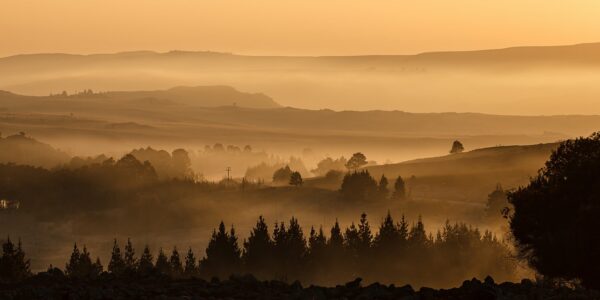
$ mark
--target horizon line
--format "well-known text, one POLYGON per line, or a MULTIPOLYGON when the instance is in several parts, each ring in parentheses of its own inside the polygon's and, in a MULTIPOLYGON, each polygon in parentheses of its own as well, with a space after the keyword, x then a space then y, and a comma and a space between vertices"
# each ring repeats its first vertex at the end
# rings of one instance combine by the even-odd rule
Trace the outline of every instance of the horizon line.
POLYGON ((0 57, 0 60, 23 56, 56 55, 82 56, 84 57, 104 55, 134 54, 143 53, 161 55, 181 53, 202 54, 224 55, 254 57, 277 57, 298 58, 302 57, 311 58, 342 57, 383 57, 406 56, 416 56, 428 54, 445 53, 463 53, 489 51, 496 51, 513 49, 536 48, 550 48, 571 47, 600 44, 600 40, 596 42, 585 42, 570 44, 534 45, 521 45, 493 48, 466 49, 462 50, 432 50, 412 53, 384 54, 359 54, 337 55, 293 55, 271 54, 244 54, 235 52, 206 50, 188 50, 174 49, 165 51, 141 49, 139 50, 127 50, 112 52, 74 53, 76 52, 43 52, 19 53, 0 57))

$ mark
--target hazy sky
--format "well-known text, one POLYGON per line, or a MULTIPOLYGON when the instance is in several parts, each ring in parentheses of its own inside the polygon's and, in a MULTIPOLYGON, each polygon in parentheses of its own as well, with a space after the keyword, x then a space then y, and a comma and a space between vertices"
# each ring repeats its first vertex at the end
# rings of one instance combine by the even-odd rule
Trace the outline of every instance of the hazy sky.
POLYGON ((22 53, 53 52, 85 53, 139 50, 208 50, 249 54, 306 55, 399 54, 438 50, 459 50, 493 48, 521 45, 550 45, 600 41, 600 0, 436 0, 405 1, 401 0, 39 0, 0 0, 0 56, 22 53))

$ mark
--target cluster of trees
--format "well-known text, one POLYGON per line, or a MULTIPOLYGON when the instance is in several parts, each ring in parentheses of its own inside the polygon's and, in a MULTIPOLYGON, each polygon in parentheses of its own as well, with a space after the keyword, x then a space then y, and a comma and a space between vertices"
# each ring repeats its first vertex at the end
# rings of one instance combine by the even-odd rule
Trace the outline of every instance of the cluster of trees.
MULTIPOLYGON (((135 205, 150 205, 143 199, 170 199, 169 203, 196 191, 209 189, 211 184, 178 179, 160 180, 154 167, 148 161, 142 162, 129 153, 118 160, 109 159, 75 168, 71 167, 48 169, 22 165, 6 164, 0 164, 0 198, 7 199, 20 202, 20 211, 27 212, 48 221, 57 221, 64 220, 65 215, 90 212, 99 213, 119 207, 129 207, 135 205), (180 191, 174 195, 173 189, 180 191)), ((153 200, 154 205, 162 205, 153 200)))
POLYGON ((406 186, 405 182, 401 176, 398 176, 394 182, 394 190, 390 192, 389 181, 385 175, 382 175, 379 181, 376 181, 370 174, 368 170, 362 170, 347 173, 344 177, 340 189, 340 195, 343 200, 354 202, 359 202, 379 200, 389 199, 402 200, 406 198, 406 186))
MULTIPOLYGON (((377 232, 371 229, 366 214, 362 214, 359 222, 343 229, 336 220, 327 236, 322 228, 311 228, 307 236, 296 218, 291 218, 288 223, 276 222, 271 233, 264 218, 260 217, 247 239, 240 244, 235 228, 227 229, 223 221, 213 232, 203 258, 198 260, 190 247, 183 259, 175 246, 169 257, 160 249, 155 260, 147 245, 138 257, 129 239, 123 251, 115 240, 106 271, 116 276, 135 277, 161 274, 177 278, 187 277, 226 278, 233 274, 249 273, 263 280, 274 279, 288 281, 299 280, 316 284, 331 285, 361 277, 368 281, 395 282, 432 285, 449 284, 465 278, 491 275, 502 280, 513 279, 515 264, 510 257, 510 248, 488 231, 481 233, 478 229, 462 224, 447 224, 434 235, 427 232, 421 219, 411 224, 403 217, 397 223, 389 213, 379 224, 377 232)), ((81 250, 75 245, 64 272, 68 277, 93 279, 101 275, 104 269, 99 259, 93 261, 85 247, 81 250)))
POLYGON ((31 275, 29 260, 25 258, 25 254, 21 246, 21 240, 16 246, 11 240, 9 236, 6 241, 2 243, 2 255, 0 258, 0 282, 12 282, 19 281, 31 275))
POLYGON ((156 150, 150 147, 132 150, 130 154, 140 161, 148 161, 155 169, 157 174, 160 179, 169 179, 173 178, 182 179, 191 179, 196 178, 191 167, 191 160, 186 150, 182 149, 177 149, 170 153, 164 150, 156 150))
POLYGON ((226 148, 223 144, 219 143, 215 143, 212 147, 210 145, 206 145, 204 148, 205 153, 206 152, 226 152, 224 151, 235 153, 239 153, 243 151, 245 153, 251 153, 252 149, 251 145, 244 145, 243 149, 235 145, 227 145, 226 148))
MULTIPOLYGON (((245 173, 244 177, 250 180, 256 180, 269 181, 274 180, 274 176, 277 171, 281 169, 288 169, 285 167, 289 167, 290 171, 293 170, 298 172, 301 174, 308 174, 308 171, 302 160, 299 158, 291 156, 287 162, 282 162, 280 161, 272 163, 262 162, 252 167, 248 167, 245 173)), ((290 177, 283 177, 283 175, 277 184, 288 184, 290 177)))
POLYGON ((333 171, 340 172, 344 172, 347 170, 346 165, 348 161, 344 156, 337 159, 334 159, 330 157, 327 157, 318 162, 317 167, 310 171, 317 176, 326 176, 329 172, 333 171))
POLYGON ((297 171, 293 171, 287 164, 286 166, 276 170, 273 175, 273 183, 278 184, 287 184, 295 186, 299 186, 303 184, 303 181, 301 173, 297 171))

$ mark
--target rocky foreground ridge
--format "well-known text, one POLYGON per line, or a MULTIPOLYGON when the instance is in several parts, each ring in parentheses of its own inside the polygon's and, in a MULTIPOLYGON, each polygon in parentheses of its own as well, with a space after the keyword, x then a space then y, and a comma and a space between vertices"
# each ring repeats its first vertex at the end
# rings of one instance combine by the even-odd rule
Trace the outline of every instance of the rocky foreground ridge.
POLYGON ((290 284, 279 281, 259 281, 250 275, 242 276, 235 276, 223 281, 216 279, 209 281, 198 279, 189 279, 175 280, 160 276, 134 279, 119 279, 106 274, 97 279, 89 281, 74 280, 55 274, 41 273, 19 283, 9 284, 0 284, 0 299, 175 299, 378 299, 476 299, 480 300, 493 299, 600 299, 600 292, 595 291, 562 287, 546 287, 526 279, 518 283, 507 282, 498 284, 489 276, 483 282, 477 279, 467 280, 460 287, 449 289, 434 289, 425 287, 415 290, 410 285, 400 286, 376 284, 363 285, 360 278, 342 285, 332 287, 302 286, 298 281, 290 284))

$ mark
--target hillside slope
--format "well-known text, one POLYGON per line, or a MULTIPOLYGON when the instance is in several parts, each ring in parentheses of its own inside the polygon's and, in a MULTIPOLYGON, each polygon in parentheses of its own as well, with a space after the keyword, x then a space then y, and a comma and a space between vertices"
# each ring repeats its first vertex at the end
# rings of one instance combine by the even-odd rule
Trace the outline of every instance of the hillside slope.
POLYGON ((479 149, 467 152, 439 157, 419 159, 395 164, 368 167, 368 171, 377 179, 384 174, 393 181, 396 177, 401 176, 406 180, 412 197, 416 199, 433 199, 474 202, 485 202, 488 194, 495 189, 498 184, 502 185, 505 189, 513 189, 527 184, 530 178, 536 175, 538 170, 543 167, 553 150, 558 147, 558 143, 543 144, 522 146, 508 146, 479 149))

